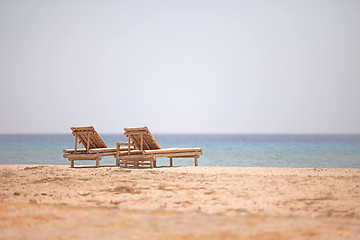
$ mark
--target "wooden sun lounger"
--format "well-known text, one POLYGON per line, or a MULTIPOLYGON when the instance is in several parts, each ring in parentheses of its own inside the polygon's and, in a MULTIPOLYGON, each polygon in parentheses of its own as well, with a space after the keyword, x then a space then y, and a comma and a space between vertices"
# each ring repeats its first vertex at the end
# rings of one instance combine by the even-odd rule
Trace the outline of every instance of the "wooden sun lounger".
MULTIPOLYGON (((128 147, 107 147, 107 146, 100 136, 92 126, 88 127, 71 127, 72 133, 75 137, 75 149, 63 149, 64 154, 63 157, 68 159, 71 163, 71 167, 74 167, 74 160, 96 160, 96 167, 99 167, 99 162, 103 156, 115 156, 117 150, 120 151, 125 151, 129 149, 128 147), (78 140, 85 148, 77 149, 78 140)), ((122 143, 118 143, 119 146, 123 145, 127 145, 127 143, 122 143)), ((129 146, 131 150, 134 147, 129 146)))
POLYGON ((150 132, 146 126, 141 128, 125 128, 125 134, 128 138, 128 147, 127 151, 123 151, 120 147, 122 143, 117 143, 116 161, 116 165, 124 164, 124 166, 139 166, 150 165, 150 167, 156 166, 156 157, 165 157, 169 158, 170 162, 170 166, 173 166, 173 158, 195 158, 195 166, 198 166, 198 159, 202 153, 202 148, 168 148, 162 149, 157 142, 150 132), (134 145, 135 150, 131 150, 130 145, 134 145))

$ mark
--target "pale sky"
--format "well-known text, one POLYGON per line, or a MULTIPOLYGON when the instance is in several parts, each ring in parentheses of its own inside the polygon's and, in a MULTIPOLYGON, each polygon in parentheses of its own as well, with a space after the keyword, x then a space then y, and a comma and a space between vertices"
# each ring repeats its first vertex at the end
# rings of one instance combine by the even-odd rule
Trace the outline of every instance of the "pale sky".
POLYGON ((360 1, 337 0, 283 1, 238 1, 181 0, 177 1, 136 0, 92 1, 61 0, 57 1, 0 0, 0 133, 70 133, 70 127, 92 125, 101 133, 121 133, 125 127, 148 126, 151 131, 157 133, 360 133, 360 1))

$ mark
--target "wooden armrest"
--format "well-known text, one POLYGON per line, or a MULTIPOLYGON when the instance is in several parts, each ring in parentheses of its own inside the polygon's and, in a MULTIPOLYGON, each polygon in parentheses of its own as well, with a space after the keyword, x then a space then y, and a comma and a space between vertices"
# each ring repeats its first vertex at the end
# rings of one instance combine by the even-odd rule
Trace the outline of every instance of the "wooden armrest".
MULTIPOLYGON (((117 151, 121 151, 120 150, 121 147, 119 146, 129 146, 129 143, 127 142, 117 142, 116 147, 117 151)), ((130 145, 130 147, 135 145, 134 144, 134 143, 131 142, 130 145)))
POLYGON ((117 142, 116 147, 116 152, 123 151, 127 151, 130 146, 130 150, 133 150, 134 148, 134 144, 132 143, 131 142, 129 147, 129 144, 126 142, 117 142), (124 145, 127 147, 121 147, 119 146, 123 146, 124 145))

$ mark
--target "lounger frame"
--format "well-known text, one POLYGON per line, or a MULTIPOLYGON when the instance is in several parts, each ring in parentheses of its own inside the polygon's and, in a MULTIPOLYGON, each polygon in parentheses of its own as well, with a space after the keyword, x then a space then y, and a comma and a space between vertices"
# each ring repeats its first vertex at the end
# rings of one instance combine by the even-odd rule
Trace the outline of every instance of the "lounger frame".
MULTIPOLYGON (((71 129, 73 134, 75 138, 75 145, 74 149, 64 149, 63 152, 64 153, 63 157, 68 159, 71 163, 71 167, 74 167, 74 161, 81 160, 96 160, 96 167, 99 167, 99 163, 102 157, 107 156, 115 156, 117 151, 124 151, 128 150, 128 147, 118 147, 120 148, 112 147, 108 147, 101 137, 96 131, 93 126, 88 127, 72 127, 71 129), (82 144, 85 148, 78 149, 78 142, 82 144)), ((120 146, 123 145, 127 145, 129 144, 122 142, 116 143, 120 146)), ((133 146, 128 146, 132 149, 133 149, 133 146)))
POLYGON ((202 148, 168 148, 162 149, 157 142, 150 132, 146 126, 141 128, 125 128, 125 134, 128 138, 128 147, 127 151, 123 151, 120 149, 121 143, 117 143, 117 149, 115 157, 117 166, 123 165, 126 166, 145 166, 156 167, 156 158, 163 157, 169 158, 170 162, 170 166, 173 166, 173 158, 194 158, 195 162, 195 166, 198 166, 198 159, 202 153, 202 148), (135 149, 133 151, 129 146, 133 145, 135 149))

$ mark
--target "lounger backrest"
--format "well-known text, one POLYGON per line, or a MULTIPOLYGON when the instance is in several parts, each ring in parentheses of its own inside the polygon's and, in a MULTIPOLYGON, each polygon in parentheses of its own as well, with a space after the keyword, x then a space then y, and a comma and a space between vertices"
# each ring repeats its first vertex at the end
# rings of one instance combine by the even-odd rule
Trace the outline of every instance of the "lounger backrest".
POLYGON ((76 136, 86 149, 101 148, 107 148, 107 146, 105 143, 96 131, 92 126, 88 127, 73 127, 71 128, 72 132, 73 135, 76 136), (89 142, 88 140, 89 138, 89 142), (89 148, 88 146, 89 144, 89 148))
POLYGON ((143 127, 141 128, 124 128, 125 132, 124 134, 134 143, 135 149, 142 150, 146 150, 161 149, 161 148, 155 139, 150 132, 147 127, 143 127))

